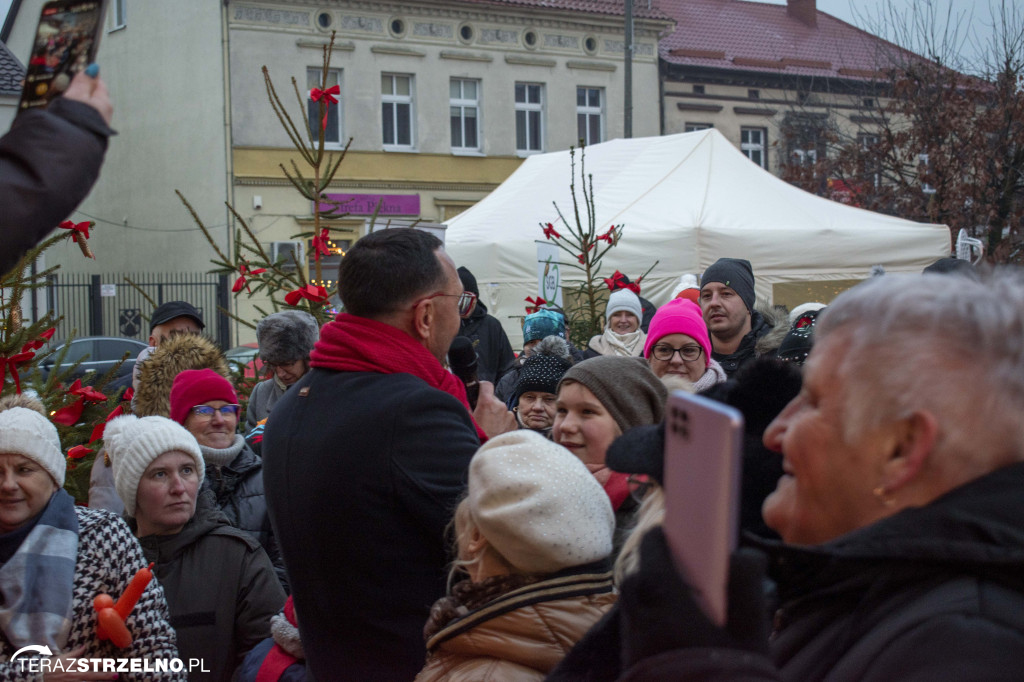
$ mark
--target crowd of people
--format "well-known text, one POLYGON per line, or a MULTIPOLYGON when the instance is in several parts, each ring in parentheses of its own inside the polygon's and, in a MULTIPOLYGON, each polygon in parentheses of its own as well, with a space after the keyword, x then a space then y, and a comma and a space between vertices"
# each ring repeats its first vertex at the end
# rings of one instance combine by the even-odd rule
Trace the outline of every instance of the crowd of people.
MULTIPOLYGON (((603 331, 576 349, 561 311, 546 308, 525 317, 520 354, 481 301, 475 278, 426 231, 405 228, 377 231, 356 242, 341 261, 337 280, 344 311, 322 327, 299 309, 273 313, 257 324, 258 350, 268 375, 241 401, 221 350, 205 336, 202 314, 186 301, 165 302, 152 314, 149 345, 135 364, 131 413, 109 421, 92 472, 89 507, 77 506, 63 487, 66 465, 57 431, 40 403, 22 394, 0 399, 0 678, 23 679, 15 653, 64 665, 78 658, 197 659, 200 670, 128 673, 124 679, 305 680, 756 680, 829 681, 1018 679, 1024 657, 1024 496, 1024 275, 1010 270, 979 271, 950 259, 918 275, 878 275, 835 298, 786 311, 758 304, 752 263, 728 256, 685 278, 660 308, 640 296, 639 285, 619 276, 607 297, 603 331), (661 528, 674 493, 664 477, 665 412, 670 391, 691 391, 737 408, 744 416, 738 528, 743 539, 729 562, 727 619, 719 625, 704 613, 661 528), (478 396, 447 365, 448 351, 460 335, 477 354, 478 396), (134 592, 135 603, 117 623, 101 619, 105 598, 134 592), (148 565, 155 577, 143 586, 134 580, 148 565), (114 625, 131 635, 122 648, 114 625)), ((95 163, 50 172, 24 136, 0 140, 1 193, 26 192, 1 266, 6 270, 74 205, 76 194, 47 206, 35 174, 89 189, 106 144, 110 110, 100 79, 81 74, 59 104, 24 116, 63 135, 95 163)), ((111 679, 108 671, 53 672, 42 679, 111 679)))

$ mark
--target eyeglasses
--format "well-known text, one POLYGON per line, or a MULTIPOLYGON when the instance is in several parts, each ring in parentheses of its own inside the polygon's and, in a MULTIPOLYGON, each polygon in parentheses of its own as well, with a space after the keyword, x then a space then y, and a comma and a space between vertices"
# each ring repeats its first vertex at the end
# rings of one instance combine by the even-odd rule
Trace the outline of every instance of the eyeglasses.
POLYGON ((192 413, 202 420, 209 420, 213 418, 215 412, 219 412, 224 419, 230 416, 238 417, 241 407, 237 404, 228 404, 217 408, 206 405, 198 405, 191 408, 192 413))
POLYGON ((703 352, 703 348, 695 344, 690 344, 679 348, 675 348, 665 344, 654 345, 652 350, 652 354, 655 359, 666 362, 670 361, 678 351, 683 361, 694 361, 700 358, 703 352))
POLYGON ((627 483, 631 497, 638 503, 642 502, 644 497, 651 488, 653 484, 648 476, 643 474, 630 474, 627 478, 627 483))
POLYGON ((465 291, 460 294, 449 294, 441 292, 431 295, 419 300, 413 304, 413 307, 424 301, 439 297, 453 296, 458 297, 458 310, 460 318, 465 318, 469 316, 477 300, 477 294, 471 292, 465 291))

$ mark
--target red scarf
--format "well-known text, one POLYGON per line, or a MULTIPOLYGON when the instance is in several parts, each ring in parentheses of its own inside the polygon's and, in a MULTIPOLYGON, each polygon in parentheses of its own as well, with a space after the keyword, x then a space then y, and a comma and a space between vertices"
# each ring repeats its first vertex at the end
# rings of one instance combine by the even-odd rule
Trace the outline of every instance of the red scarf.
POLYGON ((321 329, 320 338, 310 356, 311 366, 339 371, 370 372, 386 374, 405 373, 418 377, 432 387, 454 396, 466 407, 481 443, 487 442, 487 436, 473 418, 463 383, 444 368, 426 348, 400 329, 374 320, 342 313, 321 329))
POLYGON ((630 493, 628 480, 629 476, 627 474, 615 472, 611 474, 608 480, 604 483, 603 487, 611 502, 613 510, 617 511, 624 501, 629 497, 630 493))

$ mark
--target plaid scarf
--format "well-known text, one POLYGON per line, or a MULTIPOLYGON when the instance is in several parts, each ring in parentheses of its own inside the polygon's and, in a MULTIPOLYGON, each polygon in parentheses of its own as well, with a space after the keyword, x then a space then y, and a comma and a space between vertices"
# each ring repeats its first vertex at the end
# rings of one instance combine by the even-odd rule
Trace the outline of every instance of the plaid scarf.
POLYGON ((64 650, 71 627, 72 598, 78 547, 79 526, 73 500, 65 490, 59 488, 53 495, 37 522, 11 559, 0 568, 0 629, 15 649, 31 644, 49 646, 54 652, 64 650))

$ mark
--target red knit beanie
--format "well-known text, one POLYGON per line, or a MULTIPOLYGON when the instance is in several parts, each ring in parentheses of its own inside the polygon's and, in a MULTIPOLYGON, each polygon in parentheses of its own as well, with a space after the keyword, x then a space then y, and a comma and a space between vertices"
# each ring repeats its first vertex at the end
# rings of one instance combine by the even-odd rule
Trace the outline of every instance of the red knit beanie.
POLYGON ((174 380, 170 395, 170 413, 171 419, 183 425, 192 407, 216 400, 221 400, 235 405, 238 401, 237 396, 229 381, 211 369, 186 370, 178 374, 174 380))

